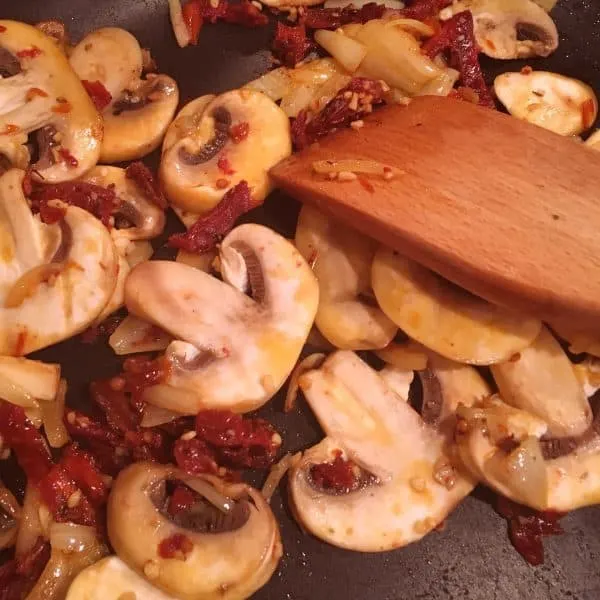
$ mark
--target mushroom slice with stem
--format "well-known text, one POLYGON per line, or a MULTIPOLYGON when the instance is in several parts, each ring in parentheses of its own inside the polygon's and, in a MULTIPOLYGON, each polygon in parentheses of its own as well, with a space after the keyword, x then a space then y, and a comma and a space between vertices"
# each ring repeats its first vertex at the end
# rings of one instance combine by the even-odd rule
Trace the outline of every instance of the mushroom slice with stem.
POLYGON ((473 475, 498 492, 515 501, 538 510, 550 510, 565 512, 584 506, 600 503, 600 425, 597 419, 585 433, 577 437, 563 438, 551 438, 548 434, 548 426, 544 421, 525 411, 511 407, 503 402, 499 396, 486 399, 482 404, 468 409, 458 408, 459 420, 456 431, 457 446, 463 462, 473 475))
POLYGON ((82 39, 73 50, 70 56, 71 66, 82 80, 101 83, 111 96, 111 102, 101 110, 104 121, 104 138, 99 161, 106 163, 112 163, 138 159, 158 148, 175 113, 179 99, 178 86, 173 79, 165 75, 149 74, 143 80, 143 52, 136 38, 124 29, 110 27, 93 31, 82 39))
POLYGON ((598 108, 598 101, 592 88, 581 81, 558 74, 544 71, 531 71, 527 71, 503 73, 494 80, 494 90, 501 103, 505 106, 509 113, 517 118, 564 136, 573 136, 578 135, 590 128, 596 119, 598 108))
POLYGON ((32 214, 22 190, 24 171, 12 170, 0 177, 0 242, 2 259, 0 263, 0 354, 17 356, 27 354, 73 336, 88 327, 100 313, 112 295, 115 285, 118 255, 108 230, 94 217, 80 208, 59 204, 64 211, 64 219, 52 225, 44 224, 32 214))
POLYGON ((0 79, 0 153, 18 161, 15 166, 24 167, 30 162, 35 176, 46 182, 59 182, 75 179, 93 167, 98 161, 103 132, 102 120, 80 81, 70 67, 67 59, 51 38, 32 26, 14 21, 0 21, 0 63, 3 57, 17 57, 18 70, 11 75, 0 79), (37 159, 27 150, 28 136, 35 133, 37 145, 37 159))
POLYGON ((242 600, 250 596, 268 581, 276 568, 282 553, 279 529, 273 514, 260 492, 243 483, 228 483, 214 476, 204 475, 191 476, 174 467, 141 462, 134 464, 120 472, 112 487, 108 505, 108 533, 110 541, 119 557, 158 588, 183 600, 242 600), (173 511, 169 498, 177 487, 182 487, 195 498, 190 509, 173 511))
POLYGON ((152 261, 136 266, 128 277, 125 290, 126 305, 131 314, 152 323, 171 334, 176 340, 169 345, 165 356, 170 366, 164 383, 145 389, 144 399, 152 404, 184 414, 195 414, 201 409, 218 408, 244 412, 257 409, 272 397, 292 371, 311 328, 318 305, 318 285, 308 265, 292 244, 268 228, 255 224, 244 224, 232 230, 221 243, 219 254, 223 281, 190 266, 176 262, 152 261))
POLYGON ((424 346, 449 359, 459 362, 477 365, 488 365, 506 360, 533 342, 541 329, 541 322, 492 304, 471 294, 416 263, 392 250, 382 247, 375 255, 372 270, 372 283, 374 292, 380 307, 407 335, 424 346))
POLYGON ((469 10, 473 15, 476 39, 481 51, 492 58, 501 59, 513 59, 539 56, 546 57, 557 49, 559 41, 558 33, 555 23, 545 10, 530 0, 460 0, 440 12, 441 18, 445 20, 462 11, 469 10))
POLYGON ((548 425, 548 432, 555 437, 580 435, 588 429, 592 421, 592 412, 583 389, 576 375, 571 362, 559 344, 547 328, 543 327, 539 335, 530 346, 522 350, 506 362, 490 366, 491 370, 503 400, 514 407, 525 410, 544 420, 548 425))
POLYGON ((371 291, 371 266, 377 243, 352 229, 332 220, 314 208, 304 205, 299 214, 295 237, 296 246, 305 259, 310 263, 319 283, 319 304, 315 324, 325 338, 339 349, 362 350, 383 348, 391 342, 397 331, 397 327, 378 307, 371 291))
POLYGON ((290 475, 290 492, 296 517, 314 535, 336 546, 364 552, 392 550, 418 540, 439 525, 462 499, 472 491, 474 483, 453 461, 451 448, 452 442, 433 427, 425 424, 417 412, 394 392, 378 374, 352 352, 340 351, 330 356, 320 369, 304 373, 300 378, 300 386, 327 436, 321 443, 307 451, 290 475), (336 477, 332 470, 339 470, 336 477))
POLYGON ((180 117, 176 119, 167 135, 168 142, 161 157, 160 178, 167 196, 175 206, 193 214, 205 213, 217 205, 227 191, 243 180, 247 181, 256 202, 262 202, 273 187, 268 172, 270 168, 291 153, 291 139, 289 121, 284 112, 266 95, 250 89, 240 89, 227 92, 206 103, 203 97, 193 102, 193 111, 188 106, 183 109, 180 117))

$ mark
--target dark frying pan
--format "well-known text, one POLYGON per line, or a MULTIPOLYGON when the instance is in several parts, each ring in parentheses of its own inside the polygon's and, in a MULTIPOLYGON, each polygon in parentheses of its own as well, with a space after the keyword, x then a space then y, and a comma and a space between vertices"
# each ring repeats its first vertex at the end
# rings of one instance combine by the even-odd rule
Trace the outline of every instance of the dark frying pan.
MULTIPOLYGON (((600 596, 600 509, 583 509, 564 518, 565 535, 545 539, 546 563, 538 568, 529 567, 510 545, 504 521, 491 509, 485 489, 476 491, 451 515, 443 531, 430 534, 422 541, 395 552, 379 555, 354 553, 333 548, 303 533, 291 518, 284 494, 274 496, 273 508, 281 526, 285 553, 277 573, 255 598, 278 600, 396 600, 404 599, 541 600, 598 600, 600 596)), ((32 22, 52 18, 63 19, 75 40, 94 28, 113 25, 127 28, 152 50, 161 70, 179 81, 183 103, 205 93, 215 93, 240 86, 269 68, 269 29, 248 30, 222 24, 203 28, 199 47, 178 50, 170 28, 166 0, 1 0, 0 16, 32 22)), ((553 14, 561 34, 560 49, 549 59, 530 62, 534 67, 560 72, 587 81, 600 93, 600 5, 598 0, 562 0, 553 14)), ((70 385, 70 404, 85 404, 89 380, 117 373, 119 364, 106 344, 83 345, 77 338, 37 354, 40 359, 61 363, 70 385)), ((317 442, 322 436, 314 419, 305 408, 295 415, 282 415, 282 398, 276 398, 261 412, 281 430, 287 450, 296 451, 317 442)), ((294 230, 298 204, 288 198, 273 194, 266 204, 249 215, 249 220, 262 222, 289 236, 294 230)), ((522 64, 499 63, 485 64, 487 74, 518 68, 522 64)), ((174 219, 170 223, 170 233, 177 225, 174 219)), ((0 468, 3 472, 10 466, 4 463, 0 468)))

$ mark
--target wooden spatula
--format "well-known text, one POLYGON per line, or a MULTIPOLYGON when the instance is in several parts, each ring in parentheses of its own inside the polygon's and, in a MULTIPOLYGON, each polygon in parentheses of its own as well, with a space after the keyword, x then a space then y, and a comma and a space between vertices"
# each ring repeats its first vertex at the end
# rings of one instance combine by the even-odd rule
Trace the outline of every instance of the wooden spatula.
POLYGON ((463 101, 433 97, 415 98, 408 107, 387 107, 371 115, 360 130, 346 129, 327 137, 276 166, 271 172, 278 186, 297 199, 314 204, 365 233, 394 248, 468 290, 492 302, 507 305, 550 321, 561 320, 600 331, 600 155, 576 142, 510 117, 463 101), (314 161, 373 160, 398 170, 399 174, 390 180, 370 175, 367 186, 359 180, 343 182, 316 175, 313 170, 314 161))

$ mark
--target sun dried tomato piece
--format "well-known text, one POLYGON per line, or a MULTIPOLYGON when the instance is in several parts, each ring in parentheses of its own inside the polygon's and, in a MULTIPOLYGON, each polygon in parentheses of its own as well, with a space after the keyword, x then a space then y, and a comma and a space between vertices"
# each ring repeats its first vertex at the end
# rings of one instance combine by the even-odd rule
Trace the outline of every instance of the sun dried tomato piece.
POLYGON ((16 56, 20 58, 35 58, 43 54, 42 50, 35 46, 33 46, 30 48, 24 49, 16 53, 16 56))
POLYGON ((150 170, 144 163, 138 161, 129 165, 126 169, 126 177, 134 182, 139 188, 147 199, 161 209, 167 209, 167 202, 158 183, 150 170))
POLYGON ((83 209, 97 217, 106 226, 110 226, 110 218, 117 205, 117 201, 114 189, 102 187, 94 184, 77 181, 46 185, 35 183, 30 195, 32 209, 34 213, 39 212, 43 218, 47 211, 49 201, 57 199, 69 204, 83 209))
POLYGON ((268 17, 255 7, 252 3, 247 0, 232 4, 227 0, 221 0, 215 5, 211 4, 210 0, 192 0, 183 7, 184 19, 185 20, 192 39, 197 38, 197 33, 199 32, 203 22, 215 23, 220 20, 232 24, 237 24, 248 27, 256 27, 263 26, 268 24, 268 17), (201 23, 197 26, 198 21, 201 23))
POLYGON ((197 45, 200 31, 202 27, 203 23, 200 6, 199 2, 192 1, 186 3, 182 8, 183 19, 186 25, 190 39, 190 43, 193 45, 197 45))
POLYGON ((259 27, 267 25, 269 21, 268 17, 264 14, 253 4, 248 0, 242 0, 234 4, 227 3, 227 9, 223 17, 224 21, 231 24, 236 24, 251 28, 259 27))
POLYGON ((299 150, 341 127, 349 126, 351 122, 360 119, 373 110, 373 105, 383 102, 384 88, 382 82, 363 78, 353 78, 350 83, 337 94, 322 110, 313 116, 307 111, 301 111, 298 116, 293 122, 291 129, 294 146, 299 150))
POLYGON ((27 552, 17 558, 8 561, 0 566, 0 600, 22 600, 27 597, 41 575, 50 557, 50 544, 41 537, 39 537, 32 548, 27 552))
POLYGON ((164 539, 159 543, 158 550, 159 555, 163 558, 170 559, 176 559, 185 560, 188 554, 192 552, 194 547, 193 542, 186 536, 184 534, 176 533, 164 539))
POLYGON ((272 50, 275 57, 284 65, 290 67, 294 67, 306 57, 309 52, 313 49, 314 45, 306 36, 306 28, 304 24, 293 26, 288 26, 281 22, 277 22, 275 36, 272 46, 272 50))
POLYGON ((82 83, 86 91, 92 100, 97 110, 101 111, 109 105, 112 100, 112 96, 100 80, 95 80, 97 81, 82 80, 82 83))
POLYGON ((67 409, 65 416, 65 423, 67 430, 72 437, 81 438, 90 441, 92 440, 113 446, 117 444, 120 440, 119 436, 105 425, 94 419, 76 410, 67 409))
POLYGON ((124 379, 124 390, 131 395, 132 401, 136 407, 141 408, 142 396, 143 392, 146 388, 163 382, 168 375, 169 366, 166 360, 161 357, 152 359, 144 355, 140 355, 126 359, 123 364, 123 371, 120 376, 124 379))
POLYGON ((121 389, 114 389, 114 385, 111 385, 112 380, 93 381, 90 385, 90 391, 92 400, 102 411, 110 428, 116 432, 121 433, 138 429, 141 419, 141 415, 131 404, 128 395, 121 389))
POLYGON ((384 5, 370 2, 358 9, 348 6, 341 9, 337 8, 306 8, 301 22, 309 29, 336 29, 344 25, 354 23, 362 24, 374 19, 379 19, 391 11, 384 5))
POLYGON ((263 419, 245 418, 230 411, 209 410, 198 413, 196 420, 197 439, 207 442, 215 454, 218 462, 237 468, 267 468, 273 463, 281 444, 281 439, 272 425, 263 419))
POLYGON ((75 482, 78 487, 94 505, 101 505, 106 501, 108 494, 108 489, 100 471, 92 454, 78 448, 74 443, 66 448, 61 458, 60 464, 65 471, 75 482))
POLYGON ((416 0, 407 7, 397 12, 404 17, 423 21, 432 17, 436 17, 442 9, 448 6, 452 3, 452 0, 416 0))
POLYGON ((497 512, 507 520, 508 524, 509 536, 514 547, 528 563, 534 566, 543 564, 544 560, 543 536, 558 535, 564 533, 559 521, 565 514, 552 511, 537 511, 525 506, 516 503, 504 497, 498 495, 496 508, 497 512))
POLYGON ((168 502, 167 511, 170 515, 175 516, 182 512, 187 512, 196 503, 197 499, 196 495, 187 487, 183 485, 177 485, 170 497, 168 502))
POLYGON ((457 14, 443 24, 439 33, 425 42, 422 48, 423 53, 433 58, 442 52, 450 50, 450 64, 460 72, 460 80, 464 86, 472 89, 478 94, 479 104, 491 108, 496 108, 493 99, 485 82, 479 61, 479 50, 475 39, 472 13, 468 10, 457 14))
POLYGON ((134 462, 145 461, 153 461, 161 463, 169 462, 170 458, 170 444, 168 443, 164 433, 160 431, 148 428, 140 431, 130 431, 126 433, 124 438, 127 445, 131 450, 134 462))
POLYGON ((342 457, 342 453, 338 451, 335 456, 333 461, 325 463, 313 464, 310 469, 310 476, 315 486, 332 493, 348 493, 357 487, 359 480, 356 471, 356 465, 351 461, 347 460, 342 457))
POLYGON ((170 236, 168 242, 169 246, 194 253, 204 253, 212 249, 233 227, 239 217, 254 207, 250 189, 246 181, 242 181, 227 192, 216 206, 205 215, 201 217, 189 228, 187 232, 170 236))
POLYGON ((12 449, 20 466, 31 483, 36 484, 46 475, 52 467, 53 462, 45 441, 41 434, 33 425, 26 416, 23 408, 5 401, 0 400, 0 435, 2 439, 2 445, 12 449))
POLYGON ((89 450, 93 455, 102 472, 114 476, 120 471, 132 462, 131 458, 131 454, 125 446, 124 442, 116 445, 109 444, 93 439, 86 439, 84 443, 89 450))
POLYGON ((187 473, 192 475, 203 473, 211 473, 216 474, 218 471, 218 466, 214 457, 214 453, 205 442, 196 438, 189 440, 178 439, 175 443, 173 448, 173 452, 176 464, 187 473))

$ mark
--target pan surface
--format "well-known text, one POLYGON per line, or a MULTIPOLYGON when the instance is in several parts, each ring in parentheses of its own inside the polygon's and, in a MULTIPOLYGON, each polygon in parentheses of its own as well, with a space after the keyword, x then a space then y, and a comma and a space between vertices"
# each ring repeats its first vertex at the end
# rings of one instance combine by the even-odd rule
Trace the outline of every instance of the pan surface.
MULTIPOLYGON (((539 600, 598 600, 600 596, 600 508, 583 509, 563 518, 565 535, 545 539, 546 563, 538 568, 529 567, 510 545, 504 521, 492 510, 487 492, 481 489, 465 500, 449 518, 443 531, 432 533, 422 541, 395 552, 379 555, 354 553, 333 548, 302 532, 291 518, 283 489, 273 498, 273 508, 281 526, 285 552, 279 568, 268 585, 255 595, 256 600, 394 600, 406 599, 539 600)), ((0 16, 32 22, 52 18, 63 19, 75 41, 90 30, 104 26, 119 26, 130 30, 151 51, 161 70, 179 81, 183 103, 205 93, 216 93, 240 86, 270 68, 270 29, 249 30, 223 24, 204 27, 199 45, 181 50, 177 48, 171 31, 166 0, 1 0, 0 16)), ((557 53, 548 59, 529 61, 534 68, 555 71, 582 79, 600 92, 600 3, 596 0, 562 0, 553 13, 562 39, 557 53)), ((89 380, 116 374, 120 363, 106 344, 84 345, 76 338, 37 354, 36 358, 61 363, 69 385, 69 404, 85 406, 89 380)), ((261 413, 281 431, 287 451, 296 451, 318 442, 323 437, 315 420, 304 406, 294 415, 282 415, 283 398, 277 397, 261 413)), ((246 220, 262 222, 289 236, 293 232, 298 208, 294 201, 275 194, 259 209, 247 216, 246 220)), ((489 75, 518 68, 524 63, 497 62, 483 65, 489 75)), ((155 245, 163 256, 163 238, 155 245)), ((178 225, 171 219, 169 233, 178 225)), ((149 164, 155 164, 156 157, 150 157, 149 164)))

